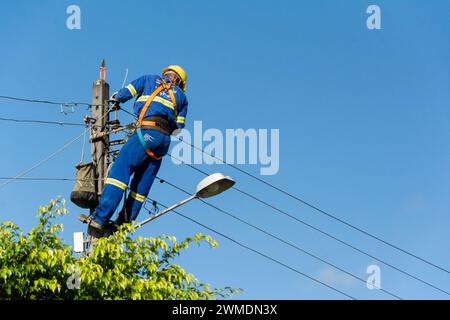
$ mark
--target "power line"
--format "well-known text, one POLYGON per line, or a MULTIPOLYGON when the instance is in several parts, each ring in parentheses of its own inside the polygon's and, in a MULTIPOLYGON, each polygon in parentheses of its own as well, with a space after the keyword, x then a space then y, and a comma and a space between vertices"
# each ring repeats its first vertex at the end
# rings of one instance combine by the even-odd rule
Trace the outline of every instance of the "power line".
POLYGON ((83 136, 84 136, 86 128, 85 128, 81 134, 75 137, 69 141, 56 151, 40 161, 29 168, 23 171, 17 175, 0 184, 0 189, 2 188, 13 181, 23 177, 25 175, 40 166, 54 157, 63 151, 83 136))
MULTIPOLYGON (((238 188, 233 186, 232 188, 237 191, 274 210, 306 226, 311 229, 316 231, 346 246, 386 265, 395 270, 412 278, 445 294, 450 295, 450 293, 445 290, 438 287, 426 281, 383 260, 343 240, 319 228, 314 226, 279 208, 249 193, 238 188)), ((208 176, 208 173, 189 164, 179 159, 168 153, 169 156, 178 161, 199 172, 204 175, 208 176)))
MULTIPOLYGON (((178 140, 188 145, 192 148, 196 149, 209 156, 214 158, 240 172, 268 186, 305 205, 324 215, 349 227, 388 246, 406 254, 427 264, 440 270, 450 274, 449 270, 434 263, 411 252, 381 238, 359 227, 354 225, 349 222, 330 213, 304 200, 299 197, 272 184, 232 164, 231 164, 220 158, 207 152, 200 148, 177 137, 178 140)), ((25 102, 72 106, 84 105, 89 107, 93 106, 92 104, 83 102, 59 102, 46 100, 30 99, 0 95, 0 99, 5 99, 21 101, 25 102)), ((56 122, 23 120, 18 122, 53 123, 63 125, 80 125, 78 124, 64 124, 56 122)), ((136 117, 135 115, 121 107, 121 110, 130 115, 136 117)), ((14 121, 16 120, 3 118, 0 120, 10 121, 14 121)))
POLYGON ((138 117, 134 114, 125 109, 121 107, 120 107, 119 111, 120 110, 137 119, 138 117))
MULTIPOLYGON (((42 177, 20 177, 16 178, 14 177, 0 176, 0 180, 9 180, 11 179, 29 181, 75 181, 80 180, 80 179, 70 178, 62 178, 42 177)), ((82 179, 83 180, 96 180, 94 179, 82 179)))
MULTIPOLYGON (((5 99, 19 101, 33 103, 37 103, 54 105, 71 106, 85 106, 89 107, 96 106, 102 106, 102 104, 94 104, 83 102, 61 102, 46 100, 33 99, 21 98, 12 96, 8 96, 0 95, 0 99, 5 99)), ((136 115, 120 107, 119 111, 120 110, 121 110, 130 115, 136 118, 137 118, 136 115)))
POLYGON ((0 121, 4 121, 20 123, 28 123, 47 124, 51 124, 63 126, 86 126, 85 124, 69 122, 45 121, 47 120, 27 120, 23 119, 5 118, 0 118, 0 121))
MULTIPOLYGON (((89 127, 91 128, 95 126, 96 127, 101 127, 100 125, 90 124, 89 125, 85 125, 85 128, 81 134, 70 141, 62 147, 53 153, 30 168, 22 172, 16 176, 9 179, 7 181, 0 185, 0 189, 6 185, 13 181, 18 180, 24 176, 26 174, 48 161, 59 153, 66 149, 68 147, 77 140, 83 136, 84 137, 86 136, 86 132, 89 127)), ((108 111, 104 113, 100 120, 101 121, 113 110, 108 110, 108 111)), ((43 102, 40 100, 33 100, 29 102, 37 102, 35 101, 43 102)), ((55 104, 55 102, 53 102, 45 101, 49 103, 55 104)), ((12 98, 15 99, 19 99, 21 98, 12 98)), ((3 97, 5 96, 0 96, 0 98, 3 97)), ((7 98, 11 98, 13 97, 9 97, 7 98)), ((83 151, 84 153, 84 149, 83 147, 83 151)), ((84 143, 83 146, 84 148, 84 143)))
MULTIPOLYGON (((174 213, 214 233, 228 240, 245 249, 253 252, 260 256, 264 257, 264 258, 284 267, 294 272, 315 282, 327 287, 332 290, 341 294, 353 300, 357 300, 356 298, 328 284, 322 281, 304 273, 270 256, 248 246, 228 236, 223 233, 216 230, 194 219, 183 214, 176 210, 173 210, 174 213)), ((164 207, 168 208, 167 206, 151 198, 146 198, 153 202, 155 202, 164 207)))
POLYGON ((319 208, 295 195, 276 186, 234 165, 229 163, 222 159, 205 151, 189 142, 185 142, 184 140, 177 137, 178 140, 188 145, 192 148, 200 151, 205 154, 242 173, 252 178, 289 197, 305 205, 322 214, 363 234, 401 252, 408 255, 429 265, 440 270, 450 274, 450 271, 445 268, 434 263, 411 252, 381 238, 359 227, 354 225, 347 221, 331 213, 319 208))
MULTIPOLYGON (((200 199, 203 203, 255 229, 292 247, 297 250, 302 252, 316 259, 333 267, 342 272, 343 272, 352 277, 365 282, 365 280, 337 266, 332 263, 301 248, 277 236, 272 234, 267 231, 240 218, 210 203, 200 199)), ((444 293, 450 294, 444 290, 439 288, 396 267, 349 244, 348 244, 337 238, 328 234, 326 235, 356 250, 361 253, 374 259, 412 278, 444 293)), ((7 177, 1 176, 0 180, 5 180, 10 179, 32 181, 76 181, 78 180, 73 178, 31 177, 20 177, 22 178, 7 177)), ((162 181, 179 190, 187 194, 191 194, 189 192, 171 183, 164 179, 157 177, 158 181, 162 181)), ((382 288, 378 288, 382 291, 398 299, 402 299, 401 297, 389 291, 382 288)), ((88 180, 98 180, 96 179, 85 179, 88 180)), ((315 227, 308 225, 313 228, 315 227)), ((315 230, 320 232, 319 230, 315 230)))
MULTIPOLYGON (((85 124, 73 122, 66 122, 52 121, 44 120, 26 119, 6 118, 0 117, 0 121, 12 122, 17 123, 26 123, 45 124, 49 124, 63 126, 80 126, 84 127, 88 126, 100 128, 103 126, 92 123, 91 123, 87 125, 85 124)), ((108 112, 112 112, 110 109, 108 112)))
MULTIPOLYGON (((257 230, 262 233, 275 239, 299 251, 336 269, 346 274, 351 277, 360 281, 366 284, 366 280, 353 274, 350 272, 306 250, 271 233, 229 212, 202 199, 198 199, 203 203, 212 208, 252 228, 257 230)), ((157 178, 161 183, 165 183, 174 188, 188 195, 192 195, 191 193, 184 189, 164 179, 157 177, 157 178)), ((379 287, 375 288, 384 292, 397 299, 402 300, 402 298, 389 291, 379 287)))
POLYGON ((0 99, 6 99, 10 100, 26 102, 33 103, 37 103, 54 105, 73 106, 89 106, 87 107, 96 106, 101 106, 99 105, 93 105, 89 103, 83 102, 60 102, 47 100, 31 99, 9 96, 0 95, 0 99))
MULTIPOLYGON (((231 167, 284 194, 335 220, 348 226, 366 235, 391 247, 411 256, 445 272, 450 273, 450 271, 412 253, 374 235, 360 228, 355 226, 348 222, 331 214, 276 186, 250 173, 211 154, 206 152, 202 149, 197 147, 179 138, 178 139, 182 142, 214 158, 231 167)), ((94 105, 82 102, 60 102, 45 100, 29 99, 10 96, 5 96, 1 95, 0 98, 5 99, 21 101, 33 103, 40 103, 56 105, 74 106, 83 105, 90 107, 94 105)), ((49 160, 63 149, 58 151, 34 166, 24 172, 0 185, 1 188, 12 181, 18 179, 43 163, 49 160)), ((65 125, 79 125, 81 124, 55 122, 51 121, 25 120, 1 118, 0 120, 8 121, 41 123, 65 125)), ((237 188, 233 188, 245 195, 271 207, 276 208, 271 205, 246 192, 237 188)), ((135 115, 121 108, 122 110, 130 115, 135 117, 135 115)), ((316 228, 298 219, 296 220, 311 227, 316 228)), ((450 294, 438 288, 433 286, 435 288, 448 294, 450 294)), ((278 209, 275 209, 285 214, 286 213, 278 209)), ((292 215, 287 215, 295 219, 292 215)), ((324 233, 325 234, 332 237, 330 234, 324 233)), ((197 169, 196 167, 190 166, 192 168, 197 169)), ((378 259, 377 260, 384 263, 384 262, 378 259)))
MULTIPOLYGON (((313 281, 325 286, 351 299, 355 300, 357 299, 348 294, 311 276, 308 275, 282 262, 254 249, 247 246, 218 231, 215 230, 195 220, 184 215, 177 211, 173 210, 174 213, 191 221, 227 239, 240 246, 276 263, 301 275, 308 278, 313 281)), ((0 180, 9 179, 24 180, 31 181, 75 181, 78 179, 66 178, 53 178, 41 177, 25 178, 21 177, 17 178, 5 177, 0 177, 0 180)), ((150 198, 146 198, 146 202, 151 201, 160 205, 166 208, 168 207, 159 202, 150 198)), ((390 295, 402 299, 393 294, 390 295)), ((382 290, 387 292, 385 289, 380 289, 382 290)), ((157 179, 164 180, 159 178, 157 179)), ((355 276, 354 277, 361 279, 355 276)))

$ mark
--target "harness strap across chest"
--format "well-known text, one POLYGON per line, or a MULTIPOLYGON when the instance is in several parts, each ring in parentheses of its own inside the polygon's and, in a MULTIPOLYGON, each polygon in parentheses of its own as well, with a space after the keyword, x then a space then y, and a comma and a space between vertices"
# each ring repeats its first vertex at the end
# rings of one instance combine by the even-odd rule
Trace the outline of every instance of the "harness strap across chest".
POLYGON ((152 93, 146 101, 140 112, 137 123, 137 127, 136 131, 138 135, 139 139, 147 154, 152 158, 159 161, 162 157, 158 157, 154 154, 152 150, 149 149, 142 134, 141 126, 146 125, 150 126, 154 126, 154 121, 144 121, 144 117, 151 103, 158 94, 164 90, 168 92, 174 107, 175 116, 177 116, 176 107, 176 100, 172 89, 172 85, 170 82, 166 82, 163 78, 162 84, 157 87, 152 93))

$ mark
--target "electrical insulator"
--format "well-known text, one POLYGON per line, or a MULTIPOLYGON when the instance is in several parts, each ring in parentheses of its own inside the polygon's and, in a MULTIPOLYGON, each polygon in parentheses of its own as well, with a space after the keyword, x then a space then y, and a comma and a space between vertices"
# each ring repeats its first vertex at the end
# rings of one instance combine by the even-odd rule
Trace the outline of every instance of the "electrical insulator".
POLYGON ((111 120, 113 121, 109 121, 110 126, 111 124, 111 129, 114 130, 119 128, 120 126, 120 121, 118 120, 111 120))

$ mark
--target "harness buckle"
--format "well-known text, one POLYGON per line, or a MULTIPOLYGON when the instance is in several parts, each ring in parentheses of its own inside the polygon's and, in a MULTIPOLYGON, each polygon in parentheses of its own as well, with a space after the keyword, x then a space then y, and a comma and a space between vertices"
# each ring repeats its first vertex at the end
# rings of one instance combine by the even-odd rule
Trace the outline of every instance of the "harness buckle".
POLYGON ((173 85, 171 81, 168 81, 164 78, 162 78, 161 85, 162 86, 164 90, 168 90, 172 88, 173 85))

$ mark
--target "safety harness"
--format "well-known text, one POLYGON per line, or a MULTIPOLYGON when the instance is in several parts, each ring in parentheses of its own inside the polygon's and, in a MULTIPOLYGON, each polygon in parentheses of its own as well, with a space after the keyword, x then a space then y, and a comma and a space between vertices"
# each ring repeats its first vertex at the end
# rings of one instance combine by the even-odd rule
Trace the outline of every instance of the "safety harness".
MULTIPOLYGON (((148 109, 151 103, 154 99, 161 91, 166 90, 168 93, 172 101, 175 114, 175 118, 177 116, 176 105, 176 100, 174 94, 172 90, 172 83, 167 81, 166 79, 162 78, 162 82, 152 93, 146 101, 139 115, 138 120, 136 124, 136 131, 140 141, 146 152, 150 157, 156 160, 161 160, 162 156, 158 158, 148 146, 142 134, 141 126, 145 126, 152 127, 156 129, 164 129, 160 122, 152 120, 144 121, 144 116, 148 109)), ((161 130, 166 133, 170 135, 170 130, 161 130)))

